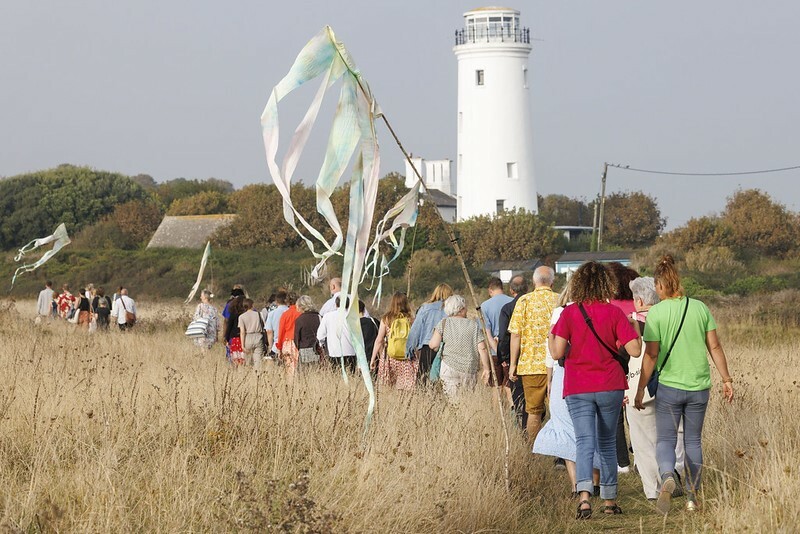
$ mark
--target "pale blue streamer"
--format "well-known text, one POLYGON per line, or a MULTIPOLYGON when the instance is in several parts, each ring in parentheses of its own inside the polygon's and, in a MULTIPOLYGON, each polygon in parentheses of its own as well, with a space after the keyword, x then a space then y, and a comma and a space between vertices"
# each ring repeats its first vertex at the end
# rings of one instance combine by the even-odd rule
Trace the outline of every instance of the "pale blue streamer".
POLYGON ((35 239, 20 249, 14 259, 18 263, 27 253, 47 244, 54 243, 53 248, 40 257, 36 262, 23 265, 16 269, 12 278, 11 287, 9 291, 13 290, 18 275, 27 272, 32 272, 46 262, 60 250, 71 242, 64 223, 61 223, 56 229, 52 235, 42 238, 35 239))

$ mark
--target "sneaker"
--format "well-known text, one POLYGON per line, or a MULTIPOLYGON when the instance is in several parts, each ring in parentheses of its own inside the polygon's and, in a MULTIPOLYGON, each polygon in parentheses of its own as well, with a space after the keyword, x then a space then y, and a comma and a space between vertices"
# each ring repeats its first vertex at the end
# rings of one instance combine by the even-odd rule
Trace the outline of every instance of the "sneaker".
POLYGON ((628 466, 624 466, 626 467, 618 467, 618 474, 626 474, 630 472, 630 467, 628 466))
POLYGON ((670 511, 672 494, 676 487, 676 483, 674 477, 670 474, 663 477, 662 486, 656 502, 656 507, 659 512, 665 515, 670 511))
POLYGON ((688 499, 686 502, 686 508, 687 512, 695 512, 699 511, 699 505, 697 501, 693 499, 688 499))

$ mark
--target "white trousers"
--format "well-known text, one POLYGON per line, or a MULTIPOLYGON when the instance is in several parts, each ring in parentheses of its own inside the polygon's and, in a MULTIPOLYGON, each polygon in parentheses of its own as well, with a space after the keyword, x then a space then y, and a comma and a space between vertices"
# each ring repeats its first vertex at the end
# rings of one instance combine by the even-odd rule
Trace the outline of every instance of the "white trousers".
POLYGON ((467 388, 473 388, 477 382, 477 373, 466 373, 455 370, 449 366, 442 359, 440 371, 440 380, 442 381, 443 389, 445 393, 452 402, 458 394, 460 389, 467 388))
MULTIPOLYGON (((634 451, 634 462, 642 482, 644 493, 648 499, 654 499, 658 497, 661 482, 658 465, 656 458, 656 426, 655 399, 649 399, 644 405, 644 410, 640 411, 629 405, 625 411, 629 426, 631 443, 634 451)), ((683 429, 682 424, 678 431, 678 437, 676 449, 676 470, 682 473, 684 466, 684 460, 683 429)))

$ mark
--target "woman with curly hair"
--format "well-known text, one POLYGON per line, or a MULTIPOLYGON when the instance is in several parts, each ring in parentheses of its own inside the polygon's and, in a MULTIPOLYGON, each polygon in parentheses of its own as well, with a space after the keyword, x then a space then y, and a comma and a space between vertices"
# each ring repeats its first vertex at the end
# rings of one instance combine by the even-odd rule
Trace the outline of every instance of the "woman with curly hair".
POLYGON ((725 354, 716 332, 716 324, 706 305, 700 301, 686 297, 672 256, 667 255, 661 259, 654 272, 655 289, 661 301, 649 309, 643 337, 646 347, 635 402, 636 410, 643 410, 644 391, 653 373, 657 372, 657 392, 655 399, 656 435, 656 458, 661 479, 661 487, 657 500, 657 510, 666 515, 670 509, 672 493, 675 488, 676 447, 679 425, 683 422, 686 476, 687 511, 697 511, 697 492, 700 486, 703 457, 701 442, 703 423, 710 395, 711 375, 708 357, 709 352, 722 379, 723 398, 730 403, 733 399, 733 388, 725 354))
POLYGON ((408 299, 404 293, 396 292, 393 296, 387 312, 381 320, 377 337, 375 341, 370 363, 371 370, 375 371, 377 366, 379 383, 385 386, 393 386, 399 390, 411 390, 415 386, 418 362, 416 359, 409 359, 406 353, 406 346, 413 319, 408 299))
POLYGON ((597 445, 600 456, 600 495, 604 502, 603 514, 619 514, 623 512, 616 503, 617 486, 616 428, 627 384, 625 371, 615 356, 618 347, 624 346, 629 354, 639 356, 641 349, 641 342, 637 332, 623 312, 608 301, 614 297, 615 281, 608 269, 599 262, 586 262, 574 273, 570 281, 570 292, 574 304, 565 308, 553 329, 552 358, 557 360, 564 356, 569 342, 570 350, 565 360, 563 394, 574 426, 576 441, 576 490, 580 495, 576 518, 590 519, 592 511, 589 499, 593 490, 592 473, 594 452, 597 445))

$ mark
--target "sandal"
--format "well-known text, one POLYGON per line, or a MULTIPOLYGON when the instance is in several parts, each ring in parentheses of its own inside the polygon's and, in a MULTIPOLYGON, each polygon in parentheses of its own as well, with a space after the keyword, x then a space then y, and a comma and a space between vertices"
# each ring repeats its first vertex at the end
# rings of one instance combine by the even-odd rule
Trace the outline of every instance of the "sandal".
POLYGON ((591 518, 592 514, 592 510, 590 501, 584 499, 579 502, 577 510, 576 519, 587 519, 591 518), (585 504, 589 506, 589 507, 585 509, 581 507, 585 504))
POLYGON ((623 512, 621 508, 616 504, 612 505, 608 505, 604 506, 603 512, 604 514, 613 515, 622 514, 623 512))

